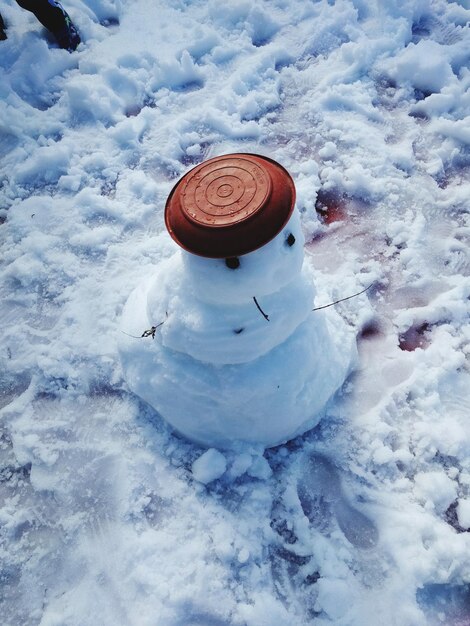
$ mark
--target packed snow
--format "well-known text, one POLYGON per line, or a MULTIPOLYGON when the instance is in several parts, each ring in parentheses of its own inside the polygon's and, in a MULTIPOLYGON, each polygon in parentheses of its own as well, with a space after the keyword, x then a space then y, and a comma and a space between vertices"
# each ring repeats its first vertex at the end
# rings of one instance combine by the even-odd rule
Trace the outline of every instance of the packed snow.
MULTIPOLYGON (((2 339, 0 349, 0 612, 4 626, 279 626, 365 626, 469 626, 470 618, 469 258, 468 253, 470 178, 470 6, 467 0, 314 1, 308 0, 176 0, 167 4, 158 0, 68 0, 65 4, 84 41, 74 54, 59 49, 31 14, 8 0, 1 7, 9 39, 0 43, 0 198, 2 339), (207 158, 235 151, 269 155, 288 169, 295 181, 307 256, 316 288, 316 307, 373 287, 333 308, 357 339, 358 356, 354 370, 331 401, 318 426, 275 449, 241 442, 233 450, 205 449, 175 434, 158 413, 129 390, 119 359, 122 312, 129 295, 175 255, 175 245, 164 228, 163 209, 172 186, 189 168, 207 158)), ((156 341, 151 336, 133 340, 146 347, 156 341)))

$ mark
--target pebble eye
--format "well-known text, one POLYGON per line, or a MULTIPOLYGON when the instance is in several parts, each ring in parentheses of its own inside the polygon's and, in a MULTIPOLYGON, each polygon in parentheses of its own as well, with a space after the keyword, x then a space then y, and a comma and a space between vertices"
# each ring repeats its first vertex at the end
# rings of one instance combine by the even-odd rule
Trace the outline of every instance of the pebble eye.
POLYGON ((239 257, 231 257, 225 259, 225 263, 227 267, 234 270, 238 268, 240 266, 240 262, 238 258, 239 257))
POLYGON ((294 245, 295 241, 295 237, 291 232, 286 239, 286 244, 290 247, 292 247, 294 245))

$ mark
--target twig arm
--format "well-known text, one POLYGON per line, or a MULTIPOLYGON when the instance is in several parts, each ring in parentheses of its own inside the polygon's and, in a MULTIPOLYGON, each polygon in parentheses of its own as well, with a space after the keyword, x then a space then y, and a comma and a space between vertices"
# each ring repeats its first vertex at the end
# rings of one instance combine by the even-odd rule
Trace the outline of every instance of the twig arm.
POLYGON ((350 299, 360 295, 364 293, 370 289, 374 283, 371 283, 370 285, 361 291, 344 298, 340 299, 336 301, 322 306, 313 308, 312 311, 315 311, 327 308, 331 306, 333 306, 339 303, 350 299))
POLYGON ((138 339, 143 338, 145 338, 151 336, 153 340, 155 338, 155 334, 157 329, 164 324, 164 321, 154 326, 153 326, 149 329, 144 331, 140 336, 133 335, 125 332, 126 331, 120 331, 124 334, 130 337, 138 339))
POLYGON ((257 308, 265 319, 266 321, 270 321, 269 318, 269 316, 263 311, 256 298, 257 297, 253 297, 253 299, 257 308))

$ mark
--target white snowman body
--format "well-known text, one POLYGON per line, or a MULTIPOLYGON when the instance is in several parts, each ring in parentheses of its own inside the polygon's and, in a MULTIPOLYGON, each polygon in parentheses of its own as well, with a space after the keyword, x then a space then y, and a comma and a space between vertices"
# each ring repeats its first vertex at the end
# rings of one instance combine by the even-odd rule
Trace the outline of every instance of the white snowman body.
POLYGON ((180 250, 156 267, 155 273, 132 293, 123 311, 120 351, 124 374, 131 390, 150 404, 179 433, 204 446, 229 448, 243 442, 270 447, 284 442, 317 425, 327 402, 343 382, 350 368, 355 345, 351 332, 334 309, 314 312, 314 289, 311 269, 304 261, 304 240, 298 211, 294 210, 288 222, 277 236, 259 249, 239 257, 239 267, 230 270, 223 259, 205 258, 180 250), (136 339, 127 335, 141 336, 142 332, 161 323, 153 337, 136 339))

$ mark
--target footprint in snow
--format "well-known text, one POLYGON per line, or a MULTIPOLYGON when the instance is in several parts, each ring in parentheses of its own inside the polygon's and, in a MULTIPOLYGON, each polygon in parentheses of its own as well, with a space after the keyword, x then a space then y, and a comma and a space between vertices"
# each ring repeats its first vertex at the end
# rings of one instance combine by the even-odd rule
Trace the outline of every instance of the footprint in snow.
POLYGON ((321 532, 327 532, 332 517, 334 517, 347 540, 356 547, 362 549, 371 549, 378 543, 378 532, 374 523, 365 515, 350 504, 343 491, 338 473, 330 461, 321 455, 309 455, 305 468, 297 486, 299 499, 304 513, 312 525, 321 532))

